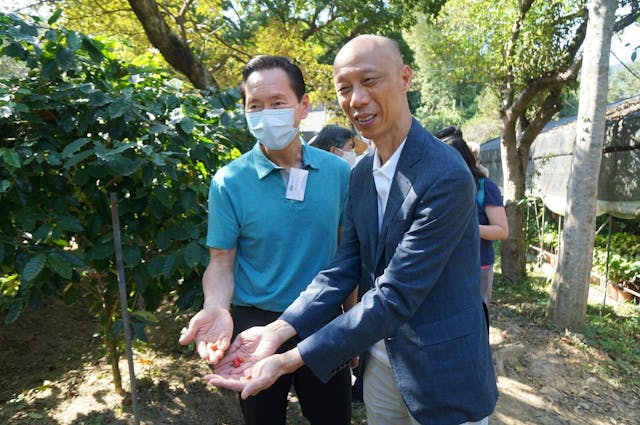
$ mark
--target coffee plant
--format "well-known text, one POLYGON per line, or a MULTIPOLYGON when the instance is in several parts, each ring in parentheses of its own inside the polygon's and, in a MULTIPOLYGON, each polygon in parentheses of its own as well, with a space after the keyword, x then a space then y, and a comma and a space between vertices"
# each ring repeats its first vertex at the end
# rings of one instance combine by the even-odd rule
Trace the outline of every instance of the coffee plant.
POLYGON ((16 321, 27 306, 37 308, 47 297, 59 297, 69 304, 88 297, 91 309, 100 320, 108 356, 114 368, 114 383, 118 392, 122 392, 117 362, 122 350, 120 312, 110 201, 111 192, 117 195, 129 308, 135 337, 144 338, 144 326, 156 308, 172 296, 180 308, 197 307, 202 303, 201 274, 209 259, 205 241, 209 178, 221 164, 238 154, 237 145, 249 141, 238 102, 238 90, 198 92, 191 90, 160 67, 134 65, 117 60, 103 41, 56 26, 57 13, 47 23, 36 17, 28 19, 0 13, 0 310, 6 324, 16 321))

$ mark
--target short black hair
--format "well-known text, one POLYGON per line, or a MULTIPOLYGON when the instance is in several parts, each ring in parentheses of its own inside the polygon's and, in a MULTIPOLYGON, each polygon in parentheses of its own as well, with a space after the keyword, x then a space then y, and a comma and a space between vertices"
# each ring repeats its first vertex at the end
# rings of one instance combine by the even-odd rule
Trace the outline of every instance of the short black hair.
POLYGON ((309 145, 328 151, 334 146, 342 149, 349 139, 355 137, 355 133, 348 129, 337 125, 326 125, 309 143, 309 145))
POLYGON ((435 134, 436 137, 444 141, 448 138, 458 138, 462 139, 462 132, 460 128, 456 126, 449 126, 442 129, 435 134))
POLYGON ((475 157, 466 142, 463 138, 461 128, 454 126, 449 126, 436 133, 436 137, 443 141, 445 143, 455 148, 459 152, 469 168, 475 179, 485 177, 483 172, 478 168, 475 157))
POLYGON ((240 89, 243 104, 246 104, 246 82, 250 75, 254 72, 270 69, 279 68, 283 70, 287 75, 289 79, 290 85, 296 96, 299 102, 306 92, 305 82, 303 75, 299 67, 290 61, 287 57, 279 56, 260 55, 251 59, 245 66, 242 73, 242 81, 240 89))

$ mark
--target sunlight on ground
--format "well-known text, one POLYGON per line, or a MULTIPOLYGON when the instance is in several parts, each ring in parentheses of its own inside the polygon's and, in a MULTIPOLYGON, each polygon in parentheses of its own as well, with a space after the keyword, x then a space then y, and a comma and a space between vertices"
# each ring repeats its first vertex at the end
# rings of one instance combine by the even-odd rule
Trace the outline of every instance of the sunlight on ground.
POLYGON ((548 402, 544 400, 544 398, 537 394, 539 392, 530 386, 516 380, 504 376, 500 376, 498 379, 498 385, 500 389, 501 396, 507 396, 517 400, 535 408, 543 409, 548 407, 548 402))

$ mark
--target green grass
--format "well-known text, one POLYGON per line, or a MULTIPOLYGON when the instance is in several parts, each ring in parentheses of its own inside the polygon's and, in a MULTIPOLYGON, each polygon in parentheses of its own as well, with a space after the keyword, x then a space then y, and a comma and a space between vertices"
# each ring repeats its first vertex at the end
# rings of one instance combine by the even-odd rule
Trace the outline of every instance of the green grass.
MULTIPOLYGON (((600 304, 588 304, 587 309, 586 323, 578 337, 585 349, 600 351, 608 360, 601 365, 608 375, 619 377, 623 383, 637 386, 640 381, 640 306, 629 303, 621 303, 615 306, 606 305, 603 309, 600 304)), ((546 311, 551 284, 550 280, 542 276, 531 273, 525 280, 517 284, 508 282, 496 272, 492 299, 499 304, 503 314, 518 321, 534 322, 539 325, 546 326, 546 311)))

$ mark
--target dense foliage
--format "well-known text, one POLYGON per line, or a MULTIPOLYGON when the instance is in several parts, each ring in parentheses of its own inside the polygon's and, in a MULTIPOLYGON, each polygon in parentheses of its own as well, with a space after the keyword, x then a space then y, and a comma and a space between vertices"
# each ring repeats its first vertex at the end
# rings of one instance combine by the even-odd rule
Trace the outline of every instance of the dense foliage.
POLYGON ((204 239, 206 231, 208 182, 211 174, 225 161, 237 154, 236 143, 249 141, 238 106, 238 91, 198 93, 186 91, 181 82, 170 78, 161 69, 141 68, 116 60, 102 42, 68 29, 54 29, 37 18, 29 20, 0 14, 1 63, 7 65, 0 74, 0 288, 0 309, 7 323, 15 321, 27 305, 38 306, 45 297, 58 296, 71 303, 83 296, 89 296, 107 334, 118 327, 119 308, 110 194, 117 194, 122 248, 130 310, 141 310, 133 315, 137 337, 141 337, 144 321, 150 316, 141 311, 154 309, 171 293, 177 294, 180 307, 198 306, 201 301, 200 278, 209 258, 204 239))
MULTIPOLYGON (((368 33, 386 34, 398 40, 408 60, 412 61, 412 53, 399 33, 414 22, 417 11, 429 14, 438 12, 445 0, 421 0, 417 1, 397 0, 351 0, 338 2, 326 0, 302 1, 298 0, 238 1, 203 0, 183 2, 160 0, 151 3, 144 0, 115 0, 107 3, 94 0, 45 0, 52 7, 59 7, 64 10, 61 19, 69 28, 116 38, 123 41, 126 48, 120 50, 120 55, 140 55, 148 51, 154 43, 142 27, 148 13, 141 17, 132 13, 136 5, 144 6, 156 11, 176 42, 188 47, 209 70, 212 84, 218 87, 231 87, 237 85, 243 64, 257 54, 285 54, 300 64, 311 89, 311 97, 314 105, 325 104, 331 108, 335 98, 330 68, 335 52, 349 39, 359 34, 368 33)), ((165 59, 167 54, 159 49, 165 59)))

